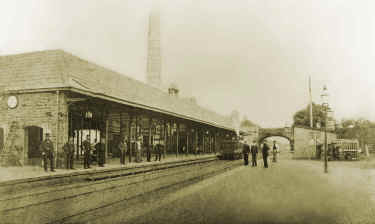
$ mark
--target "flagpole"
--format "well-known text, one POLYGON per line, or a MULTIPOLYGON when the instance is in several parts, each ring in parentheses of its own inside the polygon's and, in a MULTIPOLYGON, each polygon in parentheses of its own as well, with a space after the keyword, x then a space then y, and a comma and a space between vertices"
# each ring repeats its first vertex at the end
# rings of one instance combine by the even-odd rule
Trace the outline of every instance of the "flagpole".
MULTIPOLYGON (((313 123, 313 110, 312 99, 311 82, 311 76, 309 76, 309 89, 310 111, 310 127, 312 130, 314 126, 313 123)), ((314 141, 315 149, 315 153, 317 150, 317 138, 316 134, 313 129, 312 132, 313 136, 312 137, 314 141)))

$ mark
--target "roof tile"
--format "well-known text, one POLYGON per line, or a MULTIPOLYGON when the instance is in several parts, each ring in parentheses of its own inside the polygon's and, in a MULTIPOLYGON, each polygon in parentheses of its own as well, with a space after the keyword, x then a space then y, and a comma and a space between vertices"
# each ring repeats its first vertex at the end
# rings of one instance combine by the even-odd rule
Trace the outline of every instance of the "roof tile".
POLYGON ((177 114, 182 116, 207 122, 233 130, 232 121, 228 118, 206 109, 187 99, 169 96, 169 94, 139 81, 89 62, 64 51, 60 50, 48 50, 0 57, 0 85, 6 85, 6 90, 47 88, 70 87, 98 94, 99 93, 133 103, 142 105, 177 114))

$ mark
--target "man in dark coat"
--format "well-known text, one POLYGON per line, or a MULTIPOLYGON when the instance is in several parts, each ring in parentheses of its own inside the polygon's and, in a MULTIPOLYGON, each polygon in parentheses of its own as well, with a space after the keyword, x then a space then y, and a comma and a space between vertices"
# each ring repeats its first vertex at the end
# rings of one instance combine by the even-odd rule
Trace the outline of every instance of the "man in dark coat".
POLYGON ((97 153, 98 157, 98 164, 100 167, 104 167, 105 161, 105 138, 103 138, 105 137, 101 138, 100 143, 96 144, 95 148, 96 148, 97 153))
POLYGON ((43 158, 44 168, 47 173, 48 170, 48 166, 47 168, 48 161, 49 159, 50 163, 50 166, 51 172, 55 172, 54 167, 54 145, 52 141, 50 139, 50 134, 46 132, 45 139, 41 144, 40 147, 40 151, 42 152, 43 158))
POLYGON ((255 140, 254 139, 252 146, 251 144, 251 149, 250 149, 252 157, 252 166, 255 167, 257 166, 257 161, 258 147, 255 140))
POLYGON ((268 157, 270 148, 269 147, 266 141, 263 144, 262 152, 264 164, 264 168, 268 168, 268 157))
POLYGON ((125 165, 126 154, 128 151, 129 144, 126 135, 121 141, 119 144, 118 149, 119 147, 120 155, 120 161, 121 165, 125 165))
POLYGON ((163 149, 163 146, 161 142, 158 143, 154 145, 155 157, 155 161, 161 161, 161 157, 163 149))
POLYGON ((248 164, 248 159, 250 151, 250 148, 248 144, 247 145, 247 141, 245 141, 243 147, 244 164, 246 167, 248 164))
POLYGON ((90 155, 92 148, 90 140, 90 135, 87 135, 86 138, 87 139, 83 141, 82 144, 83 149, 84 153, 84 169, 86 169, 90 168, 90 155))
POLYGON ((74 142, 73 137, 69 137, 69 139, 67 143, 63 146, 63 149, 65 153, 66 157, 66 169, 74 169, 74 142))

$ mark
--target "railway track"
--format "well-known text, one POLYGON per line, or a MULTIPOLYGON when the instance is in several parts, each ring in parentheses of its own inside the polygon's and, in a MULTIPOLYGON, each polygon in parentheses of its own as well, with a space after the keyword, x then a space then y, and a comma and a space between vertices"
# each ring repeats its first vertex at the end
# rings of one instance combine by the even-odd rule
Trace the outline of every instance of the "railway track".
MULTIPOLYGON (((233 162, 223 161, 219 161, 215 158, 193 160, 167 163, 133 169, 124 169, 106 170, 102 172, 88 173, 83 173, 77 176, 72 180, 62 178, 58 181, 47 180, 48 184, 44 183, 28 191, 25 189, 20 192, 5 195, 0 198, 0 214, 4 223, 63 223, 94 211, 102 210, 111 206, 147 193, 188 181, 194 180, 233 168, 237 165, 233 162)), ((31 185, 35 186, 34 180, 31 185)))
POLYGON ((36 188, 64 185, 80 182, 84 182, 88 179, 94 179, 98 176, 125 175, 130 175, 149 172, 149 171, 156 170, 162 167, 168 166, 172 166, 190 162, 199 161, 203 162, 218 159, 215 157, 208 158, 204 158, 194 159, 179 161, 174 161, 158 164, 145 164, 135 167, 124 167, 114 168, 99 170, 90 170, 78 171, 71 173, 63 174, 59 174, 51 176, 46 176, 30 178, 0 182, 0 201, 4 195, 9 195, 18 194, 26 189, 28 190, 36 188))

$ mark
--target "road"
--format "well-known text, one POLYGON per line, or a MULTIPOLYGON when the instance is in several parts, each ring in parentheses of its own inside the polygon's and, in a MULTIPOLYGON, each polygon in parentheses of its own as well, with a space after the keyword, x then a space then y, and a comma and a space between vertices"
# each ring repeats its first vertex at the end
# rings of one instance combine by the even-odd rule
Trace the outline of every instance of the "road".
POLYGON ((136 212, 121 221, 125 223, 133 223, 137 224, 144 223, 189 223, 193 224, 204 223, 327 223, 374 223, 375 213, 374 192, 375 186, 375 174, 373 170, 367 169, 359 169, 355 162, 331 162, 328 175, 323 173, 323 164, 319 161, 297 161, 284 158, 267 169, 262 168, 242 167, 184 188, 150 201, 145 201, 136 212))

